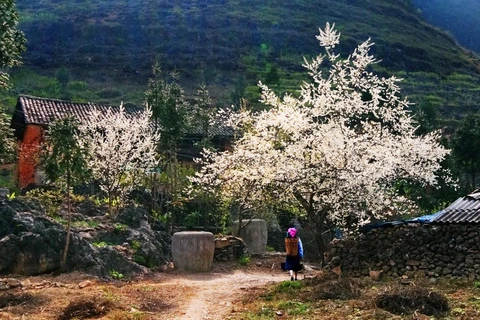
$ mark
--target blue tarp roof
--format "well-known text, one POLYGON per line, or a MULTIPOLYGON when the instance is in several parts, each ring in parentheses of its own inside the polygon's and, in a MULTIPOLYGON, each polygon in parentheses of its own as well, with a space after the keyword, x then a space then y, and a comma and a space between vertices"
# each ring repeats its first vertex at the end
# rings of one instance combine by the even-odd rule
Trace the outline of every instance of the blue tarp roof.
POLYGON ((367 224, 359 228, 359 232, 366 233, 374 229, 380 228, 384 228, 393 227, 399 225, 411 223, 419 223, 423 224, 432 222, 437 215, 440 213, 438 212, 436 213, 419 217, 411 219, 405 220, 388 221, 384 222, 376 222, 367 224))

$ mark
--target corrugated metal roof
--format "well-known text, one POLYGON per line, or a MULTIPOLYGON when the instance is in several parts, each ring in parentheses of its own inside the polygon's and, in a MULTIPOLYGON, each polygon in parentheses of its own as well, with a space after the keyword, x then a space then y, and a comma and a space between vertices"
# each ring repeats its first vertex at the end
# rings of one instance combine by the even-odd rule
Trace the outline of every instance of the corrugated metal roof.
POLYGON ((475 190, 473 193, 466 196, 458 199, 445 209, 441 210, 438 214, 431 222, 438 223, 480 223, 480 190, 475 190))
MULTIPOLYGON (((105 112, 109 109, 119 110, 119 106, 115 106, 92 103, 84 103, 37 97, 26 95, 20 95, 18 99, 16 111, 12 120, 12 127, 23 127, 28 124, 35 124, 47 126, 55 121, 69 116, 73 116, 82 122, 88 119, 89 113, 94 109, 100 110, 101 112, 105 112)), ((233 136, 233 129, 230 127, 220 125, 209 128, 210 136, 223 137, 229 137, 233 136)), ((189 135, 203 135, 203 127, 199 124, 194 124, 190 129, 189 135)), ((142 108, 129 106, 124 107, 127 114, 134 115, 142 110, 142 108)))

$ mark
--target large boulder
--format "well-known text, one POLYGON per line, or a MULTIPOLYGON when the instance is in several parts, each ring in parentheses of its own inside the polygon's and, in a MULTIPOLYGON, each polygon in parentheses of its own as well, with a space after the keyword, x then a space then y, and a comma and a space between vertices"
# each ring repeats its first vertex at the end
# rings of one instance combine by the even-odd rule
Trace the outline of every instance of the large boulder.
POLYGON ((239 221, 235 221, 233 225, 232 230, 233 235, 237 236, 243 239, 247 246, 250 254, 258 254, 265 253, 267 244, 268 236, 267 222, 262 219, 249 219, 245 220, 242 220, 242 227, 239 235, 238 232, 239 221))
MULTIPOLYGON (((84 230, 72 228, 69 251, 67 256, 66 271, 79 270, 102 277, 108 276, 114 271, 125 276, 131 276, 148 272, 147 268, 135 263, 135 253, 144 258, 137 259, 152 265, 159 265, 168 260, 168 235, 156 230, 152 230, 148 223, 145 211, 130 209, 128 216, 135 215, 141 217, 134 221, 120 220, 124 222, 131 222, 138 228, 132 228, 119 222, 109 225, 103 223, 97 228, 91 228, 84 230), (92 244, 98 235, 110 232, 117 241, 108 242, 108 246, 99 248, 92 244), (120 223, 123 228, 114 228, 120 223), (135 244, 135 249, 129 244, 135 244), (123 243, 129 248, 122 247, 123 243)), ((11 274, 34 275, 58 271, 65 243, 66 233, 65 228, 54 220, 45 215, 40 205, 34 201, 16 199, 12 201, 6 201, 0 208, 0 263, 0 274, 11 274)), ((80 219, 77 212, 73 218, 80 219)))
POLYGON ((175 232, 172 238, 172 256, 174 265, 176 269, 185 271, 202 272, 210 271, 213 263, 215 248, 214 236, 211 232, 197 231, 175 232))
POLYGON ((132 255, 132 259, 137 263, 147 267, 151 268, 163 265, 169 260, 171 238, 164 225, 157 223, 150 223, 148 213, 144 208, 134 206, 130 206, 121 210, 114 221, 113 227, 98 232, 94 237, 95 241, 105 242, 112 245, 120 245, 128 247, 132 255))

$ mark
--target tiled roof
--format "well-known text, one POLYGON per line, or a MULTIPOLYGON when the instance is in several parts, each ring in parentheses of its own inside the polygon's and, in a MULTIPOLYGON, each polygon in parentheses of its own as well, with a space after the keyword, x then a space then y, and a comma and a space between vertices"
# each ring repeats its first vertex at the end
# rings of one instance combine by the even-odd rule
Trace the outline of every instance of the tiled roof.
POLYGON ((446 208, 440 211, 432 221, 436 223, 480 223, 480 190, 475 190, 473 193, 466 196, 458 199, 446 208))
MULTIPOLYGON (((89 113, 92 109, 97 109, 104 112, 111 108, 119 110, 119 106, 114 106, 91 103, 84 103, 44 98, 25 95, 20 95, 18 99, 17 105, 14 116, 12 120, 12 128, 21 128, 28 124, 35 124, 47 126, 55 121, 68 116, 73 116, 82 122, 88 119, 89 113)), ((210 127, 211 135, 219 137, 229 137, 233 136, 233 132, 232 128, 225 126, 210 127)), ((196 125, 187 133, 190 135, 202 135, 203 129, 201 125, 196 125)), ((126 106, 125 111, 129 114, 133 115, 143 109, 136 107, 126 106)))
MULTIPOLYGON (((209 131, 209 136, 226 137, 232 137, 234 132, 232 128, 228 126, 214 125, 208 129, 209 131)), ((194 122, 191 127, 189 134, 202 136, 204 130, 201 124, 200 123, 196 123, 194 122)))
MULTIPOLYGON (((51 99, 29 96, 25 95, 21 95, 18 100, 23 112, 25 119, 25 124, 31 124, 48 125, 67 116, 72 116, 76 118, 80 121, 84 121, 88 118, 89 114, 94 108, 104 112, 111 108, 119 110, 119 106, 102 105, 93 103, 83 103, 51 99)), ((140 108, 132 107, 126 107, 125 110, 127 113, 132 114, 141 110, 140 108)))

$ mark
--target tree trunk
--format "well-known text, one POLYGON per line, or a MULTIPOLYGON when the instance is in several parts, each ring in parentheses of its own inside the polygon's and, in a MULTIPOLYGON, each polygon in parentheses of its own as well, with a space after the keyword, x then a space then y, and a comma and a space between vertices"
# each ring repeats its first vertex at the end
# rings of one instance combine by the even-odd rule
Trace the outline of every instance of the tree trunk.
POLYGON ((71 218, 72 214, 70 191, 70 181, 71 179, 70 172, 68 169, 67 174, 67 198, 68 216, 67 229, 67 233, 65 242, 65 246, 63 252, 61 264, 61 270, 65 272, 66 266, 66 261, 69 247, 71 231, 71 218))
POLYGON ((310 194, 308 199, 304 198, 299 192, 294 192, 294 195, 306 212, 307 214, 309 225, 315 238, 315 242, 318 256, 324 264, 324 254, 326 251, 326 244, 324 238, 324 233, 327 228, 326 217, 327 219, 328 208, 323 208, 322 210, 318 211, 314 209, 314 193, 310 194))

